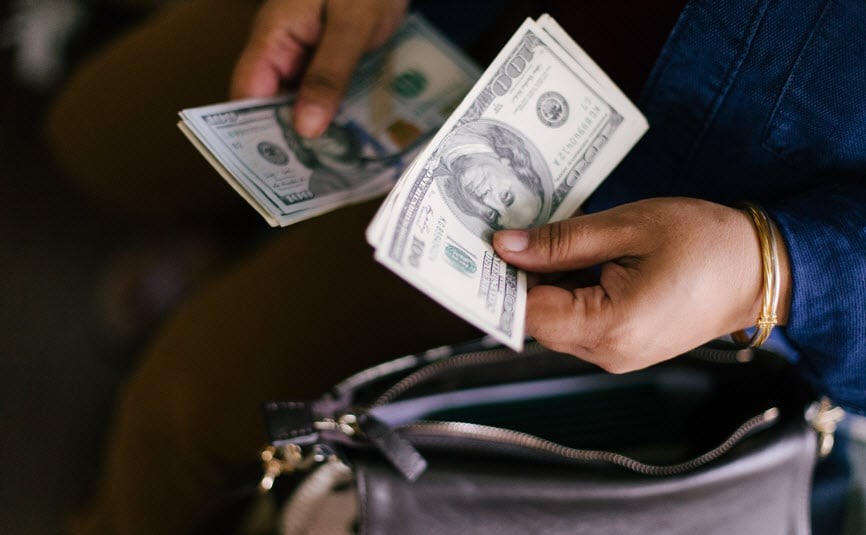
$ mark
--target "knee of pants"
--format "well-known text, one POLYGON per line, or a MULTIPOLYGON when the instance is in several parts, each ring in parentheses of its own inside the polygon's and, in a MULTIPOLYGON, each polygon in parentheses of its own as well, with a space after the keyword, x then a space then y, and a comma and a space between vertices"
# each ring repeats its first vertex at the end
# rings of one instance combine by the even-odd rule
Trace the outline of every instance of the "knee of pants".
POLYGON ((226 100, 234 63, 245 43, 249 26, 258 2, 230 0, 189 0, 173 4, 118 39, 83 63, 68 80, 47 114, 45 127, 48 144, 63 175, 71 181, 74 187, 107 211, 126 216, 188 217, 198 211, 208 214, 226 209, 240 209, 242 202, 177 129, 177 113, 182 109, 226 100))
POLYGON ((81 534, 100 533, 109 525, 112 533, 187 533, 196 520, 222 492, 225 470, 207 453, 207 436, 201 436, 197 420, 202 407, 176 394, 186 381, 173 382, 169 376, 155 378, 151 373, 138 374, 129 385, 119 410, 99 493, 77 521, 81 534))
POLYGON ((196 351, 194 346, 170 343, 177 338, 170 335, 165 343, 158 343, 143 356, 141 364, 126 387, 116 420, 115 439, 112 445, 112 455, 132 464, 141 464, 140 470, 164 470, 168 466, 178 473, 165 477, 178 478, 185 477, 212 484, 234 467, 256 460, 257 449, 264 443, 265 429, 260 417, 260 403, 256 397, 257 385, 240 371, 235 371, 232 365, 242 368, 243 358, 236 363, 208 365, 206 354, 188 358, 187 352, 196 351))

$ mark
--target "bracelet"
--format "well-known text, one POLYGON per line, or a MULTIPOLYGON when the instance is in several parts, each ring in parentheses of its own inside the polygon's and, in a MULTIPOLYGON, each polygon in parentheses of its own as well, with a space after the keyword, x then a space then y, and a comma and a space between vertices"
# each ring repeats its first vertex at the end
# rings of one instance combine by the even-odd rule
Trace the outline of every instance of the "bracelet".
POLYGON ((761 311, 756 323, 755 331, 750 338, 743 329, 731 334, 732 339, 746 347, 759 347, 768 339, 773 328, 778 323, 777 314, 780 286, 779 266, 776 233, 765 211, 760 207, 751 203, 744 203, 743 209, 751 218, 757 231, 761 252, 763 280, 763 290, 761 311))

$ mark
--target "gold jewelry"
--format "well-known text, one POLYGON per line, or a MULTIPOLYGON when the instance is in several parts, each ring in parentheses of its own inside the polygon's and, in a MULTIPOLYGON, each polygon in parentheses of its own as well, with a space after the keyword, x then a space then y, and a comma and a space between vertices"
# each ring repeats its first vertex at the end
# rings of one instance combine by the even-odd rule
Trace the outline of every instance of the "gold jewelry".
POLYGON ((755 330, 751 338, 742 330, 732 333, 731 337, 737 342, 747 347, 759 347, 768 339, 773 328, 778 322, 777 311, 780 289, 780 280, 778 254, 776 232, 765 211, 760 207, 751 203, 744 203, 744 211, 751 217, 758 235, 761 252, 763 280, 763 290, 761 311, 756 323, 755 330))

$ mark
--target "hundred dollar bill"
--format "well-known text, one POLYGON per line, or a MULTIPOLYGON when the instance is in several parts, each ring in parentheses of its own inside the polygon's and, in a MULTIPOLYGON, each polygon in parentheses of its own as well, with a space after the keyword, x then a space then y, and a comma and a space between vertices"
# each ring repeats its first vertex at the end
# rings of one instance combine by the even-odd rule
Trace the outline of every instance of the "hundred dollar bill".
POLYGON ((480 69, 464 54, 418 15, 410 15, 388 44, 364 58, 355 73, 341 109, 324 134, 316 139, 301 138, 292 127, 292 96, 237 101, 181 110, 179 128, 228 183, 273 226, 284 226, 343 206, 381 195, 390 190, 402 170, 439 128, 480 75, 480 69))
POLYGON ((490 241, 495 229, 526 228, 569 217, 612 170, 648 128, 645 118, 594 62, 547 16, 525 21, 441 129, 396 184, 369 227, 367 237, 376 249, 376 259, 456 314, 518 351, 523 345, 526 292, 525 275, 496 256, 490 241))

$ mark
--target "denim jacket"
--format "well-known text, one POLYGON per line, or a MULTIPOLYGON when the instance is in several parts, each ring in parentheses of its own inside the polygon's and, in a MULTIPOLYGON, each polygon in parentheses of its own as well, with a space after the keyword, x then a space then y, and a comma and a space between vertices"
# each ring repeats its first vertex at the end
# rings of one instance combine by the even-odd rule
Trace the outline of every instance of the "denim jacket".
MULTIPOLYGON (((779 227, 788 249, 792 271, 792 306, 787 327, 774 330, 813 387, 850 411, 866 414, 866 0, 688 0, 666 42, 637 103, 649 121, 650 130, 587 202, 583 209, 593 211, 644 198, 663 196, 690 196, 727 204, 748 200, 762 204, 779 227)), ((440 22, 459 43, 469 39, 489 17, 483 15, 502 5, 491 0, 469 4, 441 0, 416 3, 436 22, 440 22), (457 21, 452 17, 455 3, 475 12, 457 21)))
POLYGON ((788 325, 781 331, 795 350, 798 368, 814 387, 850 411, 866 414, 866 2, 859 0, 690 0, 682 12, 659 57, 638 103, 651 125, 648 133, 587 203, 587 210, 596 210, 647 197, 690 196, 728 204, 747 199, 763 204, 779 227, 789 251, 792 273, 792 302, 788 325))

